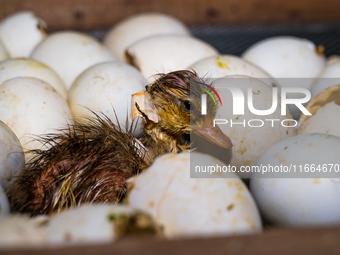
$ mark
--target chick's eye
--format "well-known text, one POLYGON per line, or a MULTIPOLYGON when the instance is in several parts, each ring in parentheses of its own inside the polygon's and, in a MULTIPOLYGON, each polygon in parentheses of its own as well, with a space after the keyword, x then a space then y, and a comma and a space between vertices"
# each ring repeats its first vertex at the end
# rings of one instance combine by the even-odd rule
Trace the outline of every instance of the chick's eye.
POLYGON ((186 101, 183 103, 185 108, 190 111, 191 109, 191 105, 189 101, 186 101))

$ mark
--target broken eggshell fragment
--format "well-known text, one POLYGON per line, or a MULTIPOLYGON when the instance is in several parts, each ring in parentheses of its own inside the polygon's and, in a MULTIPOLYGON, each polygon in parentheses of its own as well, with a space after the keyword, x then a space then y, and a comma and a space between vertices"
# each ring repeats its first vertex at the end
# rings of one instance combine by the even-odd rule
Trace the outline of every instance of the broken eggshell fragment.
POLYGON ((20 173, 25 163, 25 160, 22 147, 18 139, 12 130, 4 123, 0 120, 0 185, 5 189, 13 182, 20 173))
POLYGON ((144 38, 157 35, 162 35, 166 34, 173 35, 190 35, 189 29, 180 21, 168 15, 160 13, 144 13, 142 14, 134 15, 127 18, 123 20, 114 26, 107 34, 104 39, 104 43, 111 51, 115 55, 119 61, 125 62, 127 63, 128 61, 125 54, 126 49, 131 45, 136 42, 144 38))
POLYGON ((22 57, 29 57, 34 48, 47 36, 45 31, 47 27, 46 23, 41 19, 36 17, 32 11, 24 11, 22 12, 14 13, 3 20, 0 24, 0 37, 8 53, 11 58, 22 57))
POLYGON ((128 57, 129 63, 137 67, 140 71, 148 80, 150 82, 154 81, 156 78, 153 76, 159 73, 165 73, 184 69, 196 62, 207 57, 218 55, 218 51, 208 44, 198 39, 189 36, 171 35, 161 35, 159 36, 155 36, 143 39, 131 45, 126 51, 128 57))
MULTIPOLYGON (((199 236, 203 237, 223 235, 254 233, 261 231, 261 220, 255 204, 249 192, 244 184, 235 174, 222 172, 209 175, 210 178, 190 178, 191 173, 190 165, 195 164, 195 166, 225 166, 222 162, 208 155, 196 152, 188 153, 184 152, 177 154, 166 154, 156 159, 152 165, 145 171, 136 177, 130 178, 129 183, 130 187, 126 199, 126 203, 134 208, 144 210, 152 215, 155 221, 159 224, 164 227, 164 233, 166 237, 171 238, 199 236)), ((202 177, 207 177, 204 172, 202 177)))
POLYGON ((250 189, 256 200, 262 215, 269 221, 276 225, 283 226, 332 226, 340 224, 340 189, 339 172, 340 156, 339 157, 340 145, 340 137, 323 134, 305 134, 289 138, 276 144, 267 150, 257 162, 257 166, 269 166, 279 168, 283 166, 291 169, 291 171, 286 171, 284 176, 278 172, 270 171, 252 174, 250 184, 250 189), (324 174, 331 174, 336 178, 326 178, 324 174), (332 173, 329 171, 331 167, 327 164, 333 164, 332 173), (319 167, 323 170, 315 171, 319 167))
POLYGON ((329 87, 322 91, 318 94, 307 104, 306 109, 312 114, 311 116, 305 115, 301 115, 299 123, 298 134, 317 133, 321 133, 333 135, 340 137, 340 84, 335 86, 329 87))

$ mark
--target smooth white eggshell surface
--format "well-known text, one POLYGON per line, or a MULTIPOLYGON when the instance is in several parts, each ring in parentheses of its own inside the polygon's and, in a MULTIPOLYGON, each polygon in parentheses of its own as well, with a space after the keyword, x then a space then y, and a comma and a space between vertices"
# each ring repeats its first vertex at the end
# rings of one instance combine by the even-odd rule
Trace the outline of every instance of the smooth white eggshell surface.
POLYGON ((3 188, 7 188, 11 182, 12 183, 16 178, 14 176, 18 176, 23 167, 25 163, 25 160, 22 147, 18 139, 11 129, 7 125, 0 121, 0 184, 3 188))
POLYGON ((222 162, 208 155, 195 152, 191 153, 166 154, 156 159, 152 165, 145 171, 136 177, 130 180, 130 190, 127 195, 127 202, 131 207, 143 210, 151 214, 156 222, 163 227, 165 236, 172 238, 179 237, 229 235, 231 234, 252 233, 261 231, 261 220, 255 204, 249 192, 244 184, 235 174, 229 173, 215 174, 209 178, 190 178, 190 162, 194 162, 198 165, 218 165, 223 166, 222 162))
MULTIPOLYGON (((118 121, 121 125, 125 126, 127 116, 129 116, 131 105, 131 95, 144 90, 147 83, 146 79, 132 66, 119 62, 108 62, 93 66, 86 70, 77 78, 69 91, 68 99, 70 108, 75 118, 76 117, 93 115, 88 109, 95 111, 101 111, 111 119, 115 123, 117 123, 115 112, 117 115, 118 121)), ((141 125, 139 125, 136 131, 136 135, 141 134, 141 125)), ((139 119, 139 124, 142 122, 139 119)))
POLYGON ((66 88, 64 84, 58 75, 50 68, 44 64, 28 59, 10 59, 0 63, 0 84, 7 80, 14 78, 21 77, 27 77, 39 79, 49 84, 67 100, 67 92, 66 88))
POLYGON ((334 102, 330 102, 318 109, 315 114, 314 114, 307 119, 300 125, 299 124, 298 134, 317 133, 322 133, 336 136, 340 136, 340 106, 334 102))
POLYGON ((134 15, 123 20, 114 26, 107 34, 104 39, 104 43, 112 52, 116 56, 118 60, 123 62, 127 62, 125 51, 127 47, 141 39, 152 36, 165 34, 190 35, 188 28, 180 21, 168 15, 159 13, 144 13, 142 14, 134 15))
POLYGON ((46 235, 49 245, 54 246, 69 244, 68 245, 111 242, 115 240, 117 236, 116 235, 112 217, 111 216, 127 215, 132 214, 134 210, 125 206, 105 204, 93 204, 91 205, 83 205, 79 207, 66 210, 56 215, 52 216, 46 229, 46 235))
MULTIPOLYGON (((318 74, 323 70, 326 64, 326 60, 323 54, 318 53, 317 49, 313 42, 305 39, 287 36, 279 36, 277 37, 269 38, 256 43, 243 53, 242 57, 267 72, 271 76, 276 79, 277 83, 282 87, 301 87, 309 90, 318 74)), ((293 105, 289 105, 289 108, 294 118, 297 119, 301 113, 299 109, 293 105)), ((302 94, 298 93, 289 94, 289 98, 301 98, 302 94)))
POLYGON ((53 69, 65 83, 67 89, 69 89, 76 78, 79 75, 85 70, 91 66, 100 63, 115 60, 115 58, 107 48, 95 39, 85 34, 77 32, 65 31, 67 32, 58 32, 50 35, 35 48, 30 57, 35 60, 44 63, 53 69))
POLYGON ((268 74, 260 68, 243 59, 236 56, 228 55, 220 55, 218 56, 210 57, 199 61, 190 66, 188 69, 191 69, 195 71, 199 77, 216 78, 220 78, 229 75, 244 75, 261 79, 266 83, 271 86, 275 84, 275 80, 268 74))
POLYGON ((25 215, 14 215, 0 218, 0 248, 14 248, 41 247, 45 245, 46 241, 44 230, 44 226, 39 226, 44 222, 38 217, 34 218, 30 218, 25 215))
MULTIPOLYGON (((0 183, 0 221, 2 217, 5 217, 10 214, 10 208, 8 200, 5 192, 3 188, 0 183)), ((4 231, 0 231, 1 232, 3 232, 4 231)), ((1 239, 0 242, 1 244, 1 239)), ((1 227, 1 223, 0 225, 1 227)), ((1 233, 0 235, 1 237, 1 233)))
POLYGON ((9 16, 3 20, 0 24, 0 38, 5 46, 11 58, 20 57, 28 57, 31 53, 34 48, 46 37, 46 33, 43 28, 47 28, 45 22, 39 18, 36 17, 33 12, 29 11, 22 11, 9 16))
POLYGON ((332 56, 328 61, 326 66, 323 71, 319 74, 312 86, 311 89, 312 98, 318 94, 318 93, 327 88, 336 85, 340 85, 340 57, 338 56, 332 56))
POLYGON ((138 68, 143 75, 147 78, 149 82, 154 81, 156 78, 151 76, 160 73, 165 73, 178 70, 185 69, 192 64, 202 59, 213 56, 218 54, 217 50, 208 44, 198 39, 189 36, 169 35, 162 35, 158 36, 154 36, 143 39, 131 45, 127 50, 131 63, 138 68))
POLYGON ((40 149, 42 145, 37 141, 32 142, 34 135, 44 135, 51 132, 55 133, 58 129, 66 127, 72 115, 65 99, 52 87, 48 84, 40 80, 32 78, 17 78, 6 81, 0 86, 0 120, 10 127, 18 138, 24 150, 24 151, 32 149, 40 149))
MULTIPOLYGON (((259 174, 253 174, 250 184, 250 188, 264 217, 277 225, 290 226, 333 226, 340 223, 340 182, 338 177, 334 178, 308 178, 306 174, 303 175, 298 171, 289 175, 293 178, 280 178, 277 173, 263 175, 259 174)), ((259 160, 257 165, 265 165, 278 166, 282 165, 289 166, 292 164, 297 166, 306 164, 309 169, 311 164, 319 165, 328 164, 340 164, 340 138, 334 136, 323 134, 304 134, 287 139, 271 147, 259 160)), ((315 172, 320 177, 322 177, 322 173, 315 172)), ((340 176, 340 173, 333 173, 340 176)))
MULTIPOLYGON (((266 110, 271 108, 273 103, 272 87, 257 79, 245 76, 226 76, 228 77, 215 80, 214 84, 217 91, 221 98, 222 106, 218 107, 215 117, 215 119, 227 120, 228 123, 218 125, 221 130, 225 134, 231 139, 233 144, 232 151, 232 156, 230 164, 237 167, 255 165, 258 159, 273 145, 287 138, 295 135, 296 131, 289 110, 287 109, 286 115, 281 115, 280 97, 278 97, 278 104, 276 109, 271 115, 256 115, 251 112, 247 105, 248 89, 251 89, 253 94, 253 104, 255 109, 260 110, 266 110), (238 87, 243 93, 245 100, 244 115, 233 115, 233 99, 228 87, 238 87), (264 125, 260 127, 251 127, 262 125, 261 121, 249 121, 254 119, 262 120, 264 125), (280 123, 286 119, 291 121, 284 121, 284 124, 292 127, 285 127, 280 123), (266 121, 266 119, 276 119, 276 121, 266 121)), ((249 178, 250 173, 239 173, 242 178, 249 178)))
MULTIPOLYGON (((243 53, 242 57, 245 59, 261 68, 274 78, 314 78, 322 71, 325 66, 326 62, 324 55, 318 53, 315 45, 310 40, 287 36, 280 36, 263 40, 255 44, 243 53)), ((281 83, 279 79, 278 82, 281 86, 286 86, 290 83, 281 83)), ((310 84, 305 84, 304 87, 309 88, 310 84)))
POLYGON ((2 42, 0 40, 0 61, 2 61, 8 58, 9 57, 7 52, 2 42))

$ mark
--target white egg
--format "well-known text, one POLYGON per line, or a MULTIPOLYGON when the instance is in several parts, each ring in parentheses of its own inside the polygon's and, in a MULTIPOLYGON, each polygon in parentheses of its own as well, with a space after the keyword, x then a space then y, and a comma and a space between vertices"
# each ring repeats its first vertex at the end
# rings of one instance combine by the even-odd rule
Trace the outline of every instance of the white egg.
POLYGON ((129 62, 138 68, 143 75, 151 82, 155 80, 154 74, 165 73, 178 70, 185 69, 192 64, 202 59, 217 55, 218 53, 212 46, 198 39, 189 36, 169 35, 162 35, 160 36, 155 36, 143 39, 131 45, 127 50, 129 62))
POLYGON ((107 204, 93 204, 91 205, 84 205, 64 211, 51 217, 46 229, 46 235, 49 245, 52 246, 78 245, 85 244, 104 243, 111 242, 122 236, 129 234, 137 233, 141 234, 146 233, 157 233, 157 227, 152 220, 151 217, 139 211, 134 210, 126 206, 107 204))
POLYGON ((45 216, 39 216, 34 218, 30 218, 25 215, 14 215, 0 218, 0 248, 16 248, 39 247, 43 247, 46 243, 45 231, 44 224, 49 219, 45 216))
MULTIPOLYGON (((311 41, 294 37, 286 36, 281 36, 277 37, 269 38, 255 44, 243 53, 242 57, 248 61, 258 66, 274 78, 281 87, 301 87, 309 90, 311 87, 314 80, 324 68, 326 64, 325 58, 321 51, 311 41)), ((301 112, 293 105, 289 105, 289 109, 290 109, 294 118, 297 119, 301 112)), ((292 98, 299 98, 300 94, 296 93, 291 95, 292 98)))
POLYGON ((168 34, 175 35, 190 35, 188 28, 180 21, 168 15, 160 13, 144 13, 142 14, 134 15, 123 20, 114 26, 107 34, 104 39, 104 43, 112 52, 116 56, 118 60, 123 62, 127 62, 125 54, 126 49, 132 44, 144 38, 156 35, 168 34))
POLYGON ((299 125, 298 134, 317 133, 321 133, 328 134, 340 137, 340 105, 333 102, 326 104, 318 109, 316 113, 312 116, 299 125))
POLYGON ((24 11, 22 12, 14 13, 3 20, 0 24, 0 38, 2 41, 9 54, 11 58, 20 57, 29 57, 32 51, 46 36, 45 30, 47 26, 45 22, 39 18, 36 17, 32 11, 24 11))
POLYGON ((298 132, 298 134, 317 133, 321 133, 333 135, 340 136, 340 84, 335 86, 329 87, 322 91, 318 94, 307 104, 306 109, 312 114, 311 116, 301 115, 298 132))
MULTIPOLYGON (((136 69, 126 64, 118 62, 108 62, 93 66, 82 73, 75 81, 69 91, 68 98, 71 111, 75 117, 81 117, 93 115, 88 109, 95 111, 101 111, 111 119, 115 123, 117 123, 116 115, 119 123, 123 126, 125 126, 127 116, 131 108, 131 95, 140 91, 145 90, 146 80, 136 69)), ((138 135, 141 133, 141 120, 138 120, 139 125, 135 134, 138 135)))
MULTIPOLYGON (((248 98, 247 93, 251 88, 254 108, 258 110, 266 110, 271 108, 273 103, 272 87, 257 79, 245 76, 227 76, 223 78, 213 81, 216 89, 221 98, 222 106, 219 106, 214 119, 219 119, 222 121, 216 122, 221 130, 225 134, 231 139, 233 144, 232 151, 232 156, 230 164, 240 169, 241 166, 248 166, 255 165, 258 159, 273 145, 283 140, 296 134, 295 126, 288 108, 285 116, 281 114, 280 98, 278 95, 278 104, 276 110, 272 113, 268 115, 254 115, 246 105, 244 108, 244 115, 233 115, 234 107, 232 93, 226 88, 233 87, 240 88, 246 98, 248 98)), ((249 178, 250 173, 238 173, 243 178, 249 178)))
POLYGON ((2 42, 1 41, 0 39, 0 61, 2 61, 8 58, 9 58, 8 54, 2 42))
MULTIPOLYGON (((66 127, 72 115, 65 99, 52 87, 48 84, 40 80, 32 78, 16 78, 4 82, 0 87, 0 120, 10 127, 18 138, 23 148, 24 152, 31 149, 40 149, 42 145, 38 141, 33 141, 36 135, 44 135, 51 132, 55 133, 58 129, 66 127)), ((26 161, 27 159, 27 155, 25 155, 26 161)))
POLYGON ((223 166, 224 164, 215 158, 205 154, 194 152, 192 153, 166 154, 156 159, 152 165, 145 171, 141 174, 128 181, 130 185, 126 200, 127 204, 134 208, 143 210, 150 213, 156 222, 163 227, 165 236, 169 238, 199 236, 205 237, 210 236, 252 233, 261 231, 261 220, 255 204, 250 193, 240 179, 234 173, 215 173, 205 178, 191 178, 190 173, 190 165, 205 166, 215 165, 223 166))
POLYGON ((340 186, 339 171, 340 157, 339 153, 340 147, 340 138, 334 136, 323 134, 305 134, 289 138, 271 147, 259 160, 257 165, 269 165, 279 167, 282 165, 292 169, 286 179, 283 175, 279 173, 253 174, 250 184, 250 188, 264 217, 275 224, 285 226, 333 226, 340 223, 340 186), (311 173, 313 165, 315 170, 320 165, 322 170, 323 165, 326 164, 325 171, 331 174, 336 178, 325 178, 325 173, 318 171, 311 173), (329 172, 330 168, 329 164, 334 164, 338 166, 333 168, 333 173, 329 172), (310 169, 308 174, 305 173, 303 169, 310 169), (293 171, 295 165, 296 167, 296 172, 293 171))
POLYGON ((188 69, 191 69, 195 71, 199 77, 220 78, 229 75, 244 75, 257 78, 263 81, 272 87, 274 83, 275 85, 275 80, 268 74, 260 68, 243 59, 236 56, 228 55, 220 55, 218 56, 210 57, 199 61, 190 66, 188 69))
POLYGON ((79 75, 88 68, 93 65, 104 62, 115 60, 115 58, 109 50, 95 39, 85 34, 68 31, 66 32, 58 32, 50 35, 35 48, 30 57, 35 60, 44 63, 50 67, 58 74, 65 84, 67 89, 69 89, 76 78, 79 75))
POLYGON ((20 173, 25 163, 25 160, 22 147, 18 139, 11 129, 0 120, 0 185, 6 189, 16 178, 20 173))
MULTIPOLYGON (((0 183, 0 222, 2 217, 5 217, 10 214, 10 206, 5 192, 3 188, 0 183)), ((0 231, 0 232, 4 232, 2 231, 0 231)), ((0 226, 1 228, 1 223, 0 226)))
POLYGON ((67 91, 65 85, 59 77, 54 71, 44 64, 28 59, 10 59, 0 63, 0 84, 7 80, 14 78, 21 77, 25 77, 36 78, 41 80, 49 84, 67 100, 67 91))
POLYGON ((333 56, 328 59, 326 67, 324 69, 318 76, 315 80, 311 88, 311 92, 312 98, 316 96, 318 93, 327 88, 335 85, 339 85, 340 83, 340 57, 338 56, 333 56))

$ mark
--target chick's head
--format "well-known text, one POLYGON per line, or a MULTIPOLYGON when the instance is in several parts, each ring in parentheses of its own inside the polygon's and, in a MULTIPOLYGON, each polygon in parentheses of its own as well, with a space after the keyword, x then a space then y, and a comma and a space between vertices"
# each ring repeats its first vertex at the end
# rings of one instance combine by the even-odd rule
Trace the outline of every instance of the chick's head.
MULTIPOLYGON (((157 128, 161 128, 166 133, 171 135, 180 142, 185 143, 183 137, 188 136, 192 132, 210 141, 211 142, 224 148, 231 148, 231 141, 218 127, 213 125, 213 120, 217 107, 217 98, 207 97, 206 114, 202 116, 201 109, 201 98, 202 94, 206 94, 207 89, 212 87, 204 82, 194 72, 186 70, 172 72, 167 74, 160 74, 158 79, 153 83, 146 87, 146 91, 149 95, 158 116, 157 128)), ((209 93, 215 97, 217 96, 213 93, 209 93)))

